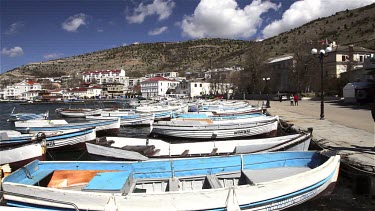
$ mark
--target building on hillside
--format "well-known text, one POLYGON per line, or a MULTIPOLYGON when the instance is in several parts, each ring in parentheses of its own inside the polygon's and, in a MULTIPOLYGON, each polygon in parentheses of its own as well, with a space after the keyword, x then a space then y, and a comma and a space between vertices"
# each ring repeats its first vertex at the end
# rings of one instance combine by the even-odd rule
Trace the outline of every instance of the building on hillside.
POLYGON ((167 94, 169 94, 175 90, 179 83, 179 82, 174 80, 163 77, 153 77, 141 82, 141 90, 142 96, 146 98, 151 97, 160 96, 164 96, 167 94))
POLYGON ((296 62, 294 58, 294 54, 290 53, 291 54, 286 54, 271 58, 269 58, 266 62, 268 73, 267 77, 271 78, 271 80, 269 84, 268 85, 270 86, 270 90, 274 91, 283 92, 288 92, 291 90, 290 77, 290 72, 292 72, 296 62))
POLYGON ((23 92, 22 95, 22 99, 29 100, 36 100, 34 99, 38 98, 39 94, 42 90, 30 90, 26 92, 23 92))
POLYGON ((189 81, 185 80, 181 81, 176 89, 176 93, 178 93, 182 95, 185 95, 191 98, 192 98, 200 96, 215 95, 213 96, 219 95, 225 98, 229 98, 233 93, 232 86, 234 85, 230 83, 211 83, 201 79, 194 79, 196 80, 191 80, 189 81))
POLYGON ((325 59, 324 57, 324 75, 329 78, 339 78, 341 73, 348 72, 358 69, 362 68, 364 63, 365 59, 370 58, 375 56, 375 50, 372 50, 357 46, 345 46, 337 45, 334 41, 331 45, 332 49, 332 53, 331 51, 325 59))
POLYGON ((12 85, 6 87, 4 91, 4 99, 23 99, 22 93, 27 92, 33 90, 41 90, 42 88, 40 83, 37 83, 31 80, 26 79, 26 80, 23 81, 19 83, 16 83, 12 85))
POLYGON ((179 73, 177 72, 164 72, 160 73, 153 73, 147 74, 146 73, 145 78, 162 77, 170 79, 176 79, 179 75, 179 73))
POLYGON ((64 92, 64 99, 82 99, 87 98, 87 88, 83 87, 78 87, 74 88, 70 88, 65 91, 67 92, 64 92))
POLYGON ((231 67, 227 67, 221 68, 210 69, 204 73, 204 77, 205 79, 209 79, 213 80, 216 79, 221 80, 225 80, 229 78, 229 76, 231 73, 243 70, 243 68, 239 66, 235 66, 231 67))
POLYGON ((98 100, 101 96, 102 92, 102 87, 100 86, 91 86, 87 88, 87 97, 90 98, 98 98, 98 100))
POLYGON ((105 83, 103 84, 102 85, 102 96, 108 98, 114 98, 123 97, 124 95, 124 84, 120 83, 105 83))
POLYGON ((108 84, 115 83, 119 83, 124 84, 127 88, 128 84, 125 84, 127 82, 125 74, 125 70, 121 69, 119 70, 107 70, 93 71, 89 71, 83 72, 82 77, 83 81, 87 83, 101 84, 110 83, 108 84))
POLYGON ((201 80, 197 79, 199 80, 195 80, 189 81, 185 80, 181 81, 176 89, 176 91, 177 93, 185 95, 192 98, 195 97, 204 95, 208 95, 210 92, 210 83, 209 83, 205 81, 201 80))
POLYGON ((142 81, 147 80, 147 78, 145 77, 141 77, 139 78, 131 78, 127 79, 128 81, 128 85, 127 89, 126 89, 123 91, 127 94, 136 94, 136 93, 139 89, 140 85, 142 81))

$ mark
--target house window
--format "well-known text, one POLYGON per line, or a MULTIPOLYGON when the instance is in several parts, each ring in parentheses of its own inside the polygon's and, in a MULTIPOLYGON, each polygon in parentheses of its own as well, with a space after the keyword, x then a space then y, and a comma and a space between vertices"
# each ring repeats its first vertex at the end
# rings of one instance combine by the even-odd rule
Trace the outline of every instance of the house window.
POLYGON ((342 61, 346 61, 346 56, 344 54, 342 57, 342 61))
POLYGON ((195 84, 195 87, 197 87, 197 84, 195 84))
POLYGON ((202 87, 202 84, 200 84, 200 87, 202 87))
POLYGON ((364 56, 360 56, 359 59, 360 62, 363 62, 364 60, 364 56))

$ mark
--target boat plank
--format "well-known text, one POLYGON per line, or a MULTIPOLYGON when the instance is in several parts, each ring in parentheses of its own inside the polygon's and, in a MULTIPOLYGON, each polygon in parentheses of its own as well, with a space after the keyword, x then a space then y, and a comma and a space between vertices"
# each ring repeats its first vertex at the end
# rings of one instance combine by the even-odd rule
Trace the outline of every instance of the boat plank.
POLYGON ((105 172, 112 172, 116 170, 55 170, 53 174, 51 179, 47 186, 49 187, 58 188, 65 188, 89 183, 98 173, 105 172))
POLYGON ((83 189, 83 191, 96 191, 115 192, 123 192, 125 187, 125 184, 128 179, 128 178, 131 173, 130 171, 120 171, 116 172, 103 172, 97 173, 83 189))

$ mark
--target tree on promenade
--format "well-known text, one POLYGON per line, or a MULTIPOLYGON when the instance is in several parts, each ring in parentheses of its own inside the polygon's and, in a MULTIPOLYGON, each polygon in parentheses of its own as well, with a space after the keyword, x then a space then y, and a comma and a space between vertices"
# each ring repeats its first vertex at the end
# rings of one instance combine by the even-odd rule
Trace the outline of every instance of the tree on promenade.
POLYGON ((262 89, 262 85, 261 83, 265 73, 266 68, 265 62, 266 58, 264 58, 264 50, 259 43, 254 42, 250 48, 251 50, 246 53, 245 60, 243 65, 244 69, 241 73, 241 78, 242 79, 237 82, 242 92, 253 93, 259 93, 262 89))

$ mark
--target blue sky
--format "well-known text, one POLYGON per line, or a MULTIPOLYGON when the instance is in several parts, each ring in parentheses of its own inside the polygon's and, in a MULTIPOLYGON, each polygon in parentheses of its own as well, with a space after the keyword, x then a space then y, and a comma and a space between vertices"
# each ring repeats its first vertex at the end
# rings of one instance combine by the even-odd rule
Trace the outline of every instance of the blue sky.
POLYGON ((83 1, 75 0, 0 0, 1 26, 1 73, 25 64, 72 56, 81 54, 135 43, 164 42, 172 42, 209 37, 215 37, 248 40, 268 38, 317 18, 331 15, 338 11, 360 7, 373 3, 375 0, 302 0, 298 1, 290 0, 136 0, 87 0, 83 1))

